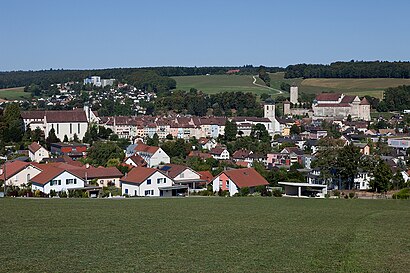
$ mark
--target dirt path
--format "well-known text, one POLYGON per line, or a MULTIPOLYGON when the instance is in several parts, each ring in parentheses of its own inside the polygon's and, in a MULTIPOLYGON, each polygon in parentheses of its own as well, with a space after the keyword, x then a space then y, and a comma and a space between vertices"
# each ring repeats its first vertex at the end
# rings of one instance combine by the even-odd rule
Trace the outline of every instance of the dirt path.
POLYGON ((268 89, 274 91, 279 92, 277 93, 282 94, 285 93, 281 90, 269 87, 265 85, 258 84, 256 83, 257 79, 256 77, 258 76, 252 76, 253 78, 254 79, 252 84, 256 86, 268 89))

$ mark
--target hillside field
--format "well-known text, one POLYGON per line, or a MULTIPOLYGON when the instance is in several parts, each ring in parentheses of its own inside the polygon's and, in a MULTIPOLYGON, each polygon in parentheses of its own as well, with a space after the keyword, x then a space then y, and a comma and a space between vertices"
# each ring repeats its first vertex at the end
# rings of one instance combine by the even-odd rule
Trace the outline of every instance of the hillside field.
POLYGON ((410 267, 410 204, 408 200, 357 200, 333 199, 311 200, 306 199, 249 197, 245 198, 190 197, 163 199, 159 198, 99 199, 36 199, 14 198, 0 199, 0 228, 2 236, 0 247, 2 255, 1 272, 196 272, 407 272, 410 267))
MULTIPOLYGON (((280 72, 278 73, 270 73, 271 81, 271 87, 275 89, 279 89, 282 82, 290 84, 295 83, 299 88, 299 92, 312 93, 316 94, 324 92, 336 92, 360 96, 369 95, 382 99, 384 90, 389 87, 396 87, 400 85, 410 85, 410 79, 373 78, 371 79, 305 79, 298 78, 294 79, 284 79, 284 73, 280 72)), ((185 90, 187 91, 191 88, 195 88, 204 92, 210 94, 226 91, 235 91, 252 92, 256 94, 268 93, 274 96, 279 94, 278 92, 253 85, 253 79, 251 75, 209 75, 205 76, 189 76, 173 77, 177 82, 177 89, 185 90)), ((256 84, 265 84, 258 78, 256 84)), ((288 96, 288 93, 283 94, 288 96)))
POLYGON ((14 100, 17 99, 25 98, 29 98, 31 94, 26 92, 24 92, 24 87, 18 87, 14 88, 0 89, 0 99, 14 100))

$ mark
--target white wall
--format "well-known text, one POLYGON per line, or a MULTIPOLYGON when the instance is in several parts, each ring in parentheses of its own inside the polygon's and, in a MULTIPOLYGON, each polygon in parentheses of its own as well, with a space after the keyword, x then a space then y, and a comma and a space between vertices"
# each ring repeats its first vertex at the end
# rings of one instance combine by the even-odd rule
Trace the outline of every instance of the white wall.
POLYGON ((166 164, 170 163, 170 158, 160 147, 152 156, 149 160, 149 167, 152 167, 160 165, 161 163, 165 163, 166 164))
POLYGON ((32 191, 39 190, 47 194, 49 194, 51 189, 57 191, 55 192, 66 191, 75 188, 80 188, 84 187, 84 182, 81 178, 77 177, 66 171, 65 171, 59 175, 55 178, 52 180, 61 180, 61 185, 55 185, 51 186, 50 181, 44 185, 32 184, 32 191), (76 179, 76 184, 71 184, 67 185, 66 182, 67 179, 76 179))
POLYGON ((72 123, 48 123, 47 122, 45 135, 48 136, 49 132, 53 127, 58 138, 59 138, 62 142, 66 134, 69 140, 73 138, 75 133, 81 141, 82 138, 83 139, 86 132, 88 128, 88 123, 86 122, 72 122, 72 123), (70 124, 71 124, 71 131, 70 128, 70 124))
POLYGON ((193 171, 189 169, 185 169, 181 174, 177 175, 174 179, 175 182, 178 182, 186 180, 196 179, 200 179, 200 175, 194 171, 193 171))
POLYGON ((168 187, 173 185, 173 181, 169 178, 157 170, 153 175, 148 178, 142 183, 138 185, 136 184, 130 184, 126 182, 122 182, 121 185, 122 191, 122 195, 127 194, 130 196, 146 196, 145 193, 146 190, 152 191, 153 189, 153 194, 150 193, 148 196, 160 196, 160 192, 159 187, 168 187), (158 177, 159 178, 165 178, 165 183, 163 182, 159 184, 157 182, 158 177), (151 184, 147 184, 147 179, 151 179, 151 184), (128 190, 128 193, 125 192, 128 190))
MULTIPOLYGON (((41 171, 37 168, 31 165, 28 165, 28 166, 16 174, 11 177, 10 176, 7 180, 7 185, 11 185, 20 187, 23 184, 27 184, 31 178, 32 178, 40 173, 41 171)), ((8 177, 7 172, 6 175, 8 177)))
POLYGON ((40 149, 33 154, 30 150, 29 152, 29 156, 31 161, 36 162, 40 162, 45 158, 49 158, 49 152, 43 147, 40 148, 40 149))

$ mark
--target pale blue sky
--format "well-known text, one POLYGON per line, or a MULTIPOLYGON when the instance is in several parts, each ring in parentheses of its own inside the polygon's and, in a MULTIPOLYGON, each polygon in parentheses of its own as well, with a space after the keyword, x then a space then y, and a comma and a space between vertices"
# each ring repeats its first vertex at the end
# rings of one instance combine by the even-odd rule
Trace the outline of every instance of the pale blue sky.
POLYGON ((0 33, 0 71, 37 69, 130 67, 153 66, 225 66, 251 64, 255 65, 282 66, 299 63, 328 63, 339 60, 409 60, 410 50, 410 21, 409 17, 410 1, 344 0, 279 1, 269 0, 250 1, 240 0, 175 0, 137 1, 117 0, 113 1, 77 0, 1 0, 0 33))

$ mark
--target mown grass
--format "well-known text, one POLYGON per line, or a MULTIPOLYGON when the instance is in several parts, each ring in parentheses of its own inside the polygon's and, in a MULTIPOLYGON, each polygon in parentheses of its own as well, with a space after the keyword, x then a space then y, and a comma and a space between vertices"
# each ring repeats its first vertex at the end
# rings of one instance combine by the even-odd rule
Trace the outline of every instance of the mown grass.
POLYGON ((18 87, 14 88, 0 89, 0 97, 1 99, 12 100, 24 98, 29 98, 31 94, 27 92, 24 92, 24 87, 18 87))
POLYGON ((279 198, 199 198, 103 200, 55 199, 51 200, 13 199, 0 200, 0 219, 2 264, 0 272, 77 272, 81 271, 96 272, 316 272, 406 272, 410 267, 410 213, 408 201, 392 200, 310 200, 279 198))
MULTIPOLYGON (((177 83, 177 89, 188 91, 192 88, 195 88, 205 93, 210 94, 214 94, 227 91, 228 92, 240 91, 245 92, 251 92, 259 95, 263 93, 272 94, 277 94, 278 92, 271 90, 267 88, 257 86, 252 84, 254 79, 251 75, 202 75, 200 76, 185 76, 173 77, 177 83)), ((264 84, 262 80, 258 79, 256 83, 260 84, 264 84)))

